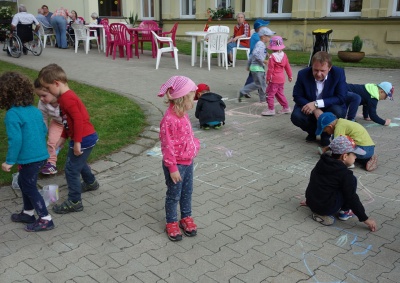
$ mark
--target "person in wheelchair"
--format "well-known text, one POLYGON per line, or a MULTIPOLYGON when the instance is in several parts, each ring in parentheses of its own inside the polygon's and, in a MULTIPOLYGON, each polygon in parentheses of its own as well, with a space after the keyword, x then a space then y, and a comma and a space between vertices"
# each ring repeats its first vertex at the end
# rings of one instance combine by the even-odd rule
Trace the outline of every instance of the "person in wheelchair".
MULTIPOLYGON (((25 43, 33 40, 32 25, 33 24, 35 24, 35 32, 39 31, 40 26, 39 22, 33 14, 27 13, 27 9, 24 5, 20 5, 18 9, 19 13, 15 14, 12 20, 11 27, 11 31, 17 30, 17 34, 23 44, 25 43)), ((27 50, 25 46, 23 46, 23 52, 26 56, 28 50, 27 50)))

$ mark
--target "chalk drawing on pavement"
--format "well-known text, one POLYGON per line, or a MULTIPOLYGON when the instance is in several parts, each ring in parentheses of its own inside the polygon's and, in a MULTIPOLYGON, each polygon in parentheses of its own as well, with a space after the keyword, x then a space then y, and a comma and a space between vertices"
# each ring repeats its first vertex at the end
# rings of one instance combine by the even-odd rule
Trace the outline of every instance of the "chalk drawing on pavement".
POLYGON ((288 164, 280 164, 272 166, 272 170, 283 171, 292 174, 300 175, 305 177, 309 176, 309 175, 311 171, 314 167, 316 163, 316 161, 315 157, 306 156, 300 160, 292 160, 292 162, 288 164))
POLYGON ((363 191, 371 198, 365 203, 371 203, 375 200, 374 197, 376 198, 380 198, 385 200, 398 202, 400 199, 386 197, 382 195, 384 192, 378 193, 380 194, 376 193, 373 192, 362 183, 365 182, 361 179, 368 176, 374 175, 376 174, 365 174, 367 175, 362 175, 358 177, 358 181, 363 191))

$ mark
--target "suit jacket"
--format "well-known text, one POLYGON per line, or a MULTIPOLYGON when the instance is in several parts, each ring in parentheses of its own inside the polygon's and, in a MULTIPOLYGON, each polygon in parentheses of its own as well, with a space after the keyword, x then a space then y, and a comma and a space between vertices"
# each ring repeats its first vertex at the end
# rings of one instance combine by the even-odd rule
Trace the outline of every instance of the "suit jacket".
MULTIPOLYGON (((324 84, 321 98, 324 102, 324 108, 327 108, 333 105, 340 105, 344 108, 346 108, 345 103, 345 99, 347 92, 347 86, 346 81, 345 74, 343 69, 338 67, 332 66, 331 70, 329 71, 327 79, 324 84)), ((293 89, 293 99, 297 106, 302 107, 306 104, 316 100, 316 84, 315 79, 312 72, 312 68, 308 67, 299 71, 295 85, 293 89)))

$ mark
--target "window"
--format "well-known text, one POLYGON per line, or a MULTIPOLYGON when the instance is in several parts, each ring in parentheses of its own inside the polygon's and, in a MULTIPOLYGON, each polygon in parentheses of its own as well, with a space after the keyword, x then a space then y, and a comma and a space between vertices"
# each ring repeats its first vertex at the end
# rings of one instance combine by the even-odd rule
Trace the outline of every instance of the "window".
POLYGON ((155 16, 154 11, 154 0, 142 0, 142 18, 145 19, 154 19, 155 16))
POLYGON ((226 8, 230 7, 234 8, 234 0, 216 0, 216 7, 219 8, 223 8, 227 9, 226 8))
POLYGON ((181 0, 181 18, 195 18, 196 10, 196 0, 181 0))
POLYGON ((328 16, 359 16, 361 15, 362 5, 362 0, 330 0, 330 4, 328 8, 328 16))
POLYGON ((400 0, 397 0, 397 5, 395 0, 394 2, 393 7, 393 16, 400 16, 400 0))
POLYGON ((121 0, 99 0, 98 3, 99 16, 114 17, 122 16, 121 10, 122 12, 122 5, 121 0))
POLYGON ((291 16, 292 8, 292 0, 266 0, 266 5, 265 3, 266 11, 266 15, 269 17, 289 17, 291 16))

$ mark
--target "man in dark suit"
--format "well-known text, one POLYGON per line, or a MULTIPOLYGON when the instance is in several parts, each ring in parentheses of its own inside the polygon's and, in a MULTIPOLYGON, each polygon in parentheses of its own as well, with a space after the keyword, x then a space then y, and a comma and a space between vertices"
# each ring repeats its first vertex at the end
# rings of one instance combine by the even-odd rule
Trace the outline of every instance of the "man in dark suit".
MULTIPOLYGON (((316 140, 317 118, 324 112, 332 112, 339 118, 344 118, 346 114, 346 110, 345 99, 347 91, 347 87, 344 69, 332 66, 331 56, 326 51, 319 51, 313 56, 311 66, 299 71, 293 91, 293 98, 295 105, 291 116, 291 120, 293 124, 309 134, 305 141, 311 142, 316 140)), ((330 143, 328 134, 324 132, 321 136, 321 145, 326 147, 330 143)))

